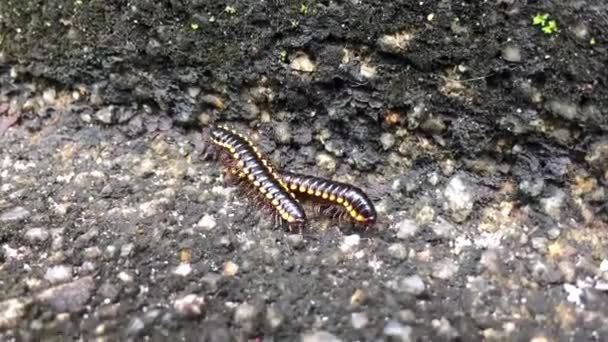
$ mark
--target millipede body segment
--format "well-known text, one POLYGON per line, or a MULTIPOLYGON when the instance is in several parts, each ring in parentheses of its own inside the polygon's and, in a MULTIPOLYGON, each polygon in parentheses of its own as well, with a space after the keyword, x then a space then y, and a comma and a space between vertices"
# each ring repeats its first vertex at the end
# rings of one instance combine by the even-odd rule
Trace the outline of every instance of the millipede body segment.
POLYGON ((272 166, 261 154, 258 149, 251 141, 241 134, 225 126, 213 126, 211 130, 211 141, 227 154, 231 164, 229 168, 230 172, 234 174, 238 174, 239 178, 244 180, 255 189, 265 203, 270 204, 282 219, 291 225, 303 225, 307 219, 304 211, 294 194, 289 189, 286 183, 277 173, 272 166))
POLYGON ((377 214, 373 203, 361 189, 355 186, 319 177, 288 172, 283 172, 281 175, 282 179, 286 182, 290 190, 294 192, 297 197, 304 196, 312 197, 318 200, 326 203, 340 206, 358 223, 368 226, 372 224, 376 221, 377 214))

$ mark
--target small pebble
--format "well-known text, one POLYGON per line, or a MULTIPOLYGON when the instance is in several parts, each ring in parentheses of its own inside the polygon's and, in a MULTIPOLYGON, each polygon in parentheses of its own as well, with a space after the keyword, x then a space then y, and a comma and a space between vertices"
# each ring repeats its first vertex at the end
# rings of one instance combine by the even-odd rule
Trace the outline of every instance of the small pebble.
POLYGON ((447 205, 450 211, 452 218, 457 222, 461 222, 465 220, 473 210, 474 202, 473 196, 470 190, 462 176, 457 175, 452 177, 447 186, 444 192, 444 195, 447 201, 447 205))
POLYGON ((351 314, 351 324, 354 329, 359 330, 365 328, 367 325, 369 321, 367 314, 364 312, 355 312, 351 314))
POLYGON ((121 272, 117 274, 118 279, 125 283, 129 283, 133 282, 134 279, 132 275, 124 271, 121 272))
POLYGON ((118 297, 120 289, 118 287, 111 283, 106 282, 100 286, 97 292, 98 292, 98 296, 99 296, 105 300, 107 299, 108 303, 114 302, 117 297, 118 297))
POLYGON ((218 96, 212 94, 208 94, 201 97, 201 102, 208 104, 216 108, 217 109, 221 109, 225 108, 225 104, 223 100, 223 99, 218 96))
POLYGON ((502 51, 502 58, 507 61, 517 63, 521 62, 521 50, 518 48, 514 46, 506 46, 502 51))
POLYGON ((578 112, 578 107, 574 104, 568 103, 556 100, 552 100, 547 103, 547 109, 555 115, 563 118, 567 120, 573 120, 577 118, 578 112))
POLYGON ((542 192, 544 188, 545 184, 543 178, 538 178, 530 180, 523 180, 518 186, 519 191, 523 194, 530 197, 535 197, 539 196, 542 192))
POLYGON ((445 259, 438 262, 433 265, 432 276, 435 278, 445 280, 451 279, 458 271, 459 267, 457 263, 450 259, 445 259))
POLYGON ((315 65, 308 55, 302 52, 297 52, 290 64, 290 67, 294 70, 305 72, 313 72, 315 69, 315 65))
POLYGON ((449 340, 453 340, 459 337, 459 334, 454 327, 452 327, 450 323, 446 318, 442 317, 442 318, 438 320, 436 319, 432 320, 431 324, 435 329, 440 336, 443 336, 449 340))
POLYGON ((267 308, 266 313, 266 323, 269 328, 274 331, 282 325, 285 319, 285 315, 278 309, 275 307, 271 306, 267 308))
POLYGON ((600 291, 606 292, 607 290, 608 292, 608 282, 600 280, 601 281, 596 282, 595 286, 594 288, 600 291))
POLYGON ((7 223, 22 221, 26 219, 30 216, 30 212, 24 208, 22 207, 16 207, 3 212, 0 216, 0 222, 7 223))
POLYGON ((44 278, 48 281, 53 284, 63 283, 72 280, 72 267, 67 265, 59 265, 48 268, 45 274, 44 278))
POLYGON ((194 294, 189 294, 185 296, 175 300, 174 303, 174 309, 178 315, 188 318, 195 318, 199 317, 204 313, 206 309, 206 305, 205 298, 201 296, 194 294))
POLYGON ((399 319, 403 322, 411 322, 411 323, 415 322, 416 318, 415 314, 412 310, 406 309, 402 310, 400 310, 398 314, 399 319))
POLYGON ((301 338, 301 342, 341 342, 343 341, 330 333, 325 331, 317 331, 315 332, 314 332, 302 334, 301 338))
POLYGON ((254 320, 258 314, 258 311, 255 306, 252 305, 247 303, 243 303, 239 305, 238 305, 236 309, 234 314, 234 318, 235 322, 240 323, 240 324, 254 320))
POLYGON ((126 330, 127 334, 131 336, 135 336, 138 335, 144 330, 145 326, 145 322, 140 318, 138 317, 134 317, 130 322, 126 330))
POLYGON ((287 237, 287 241, 291 247, 296 248, 302 247, 303 243, 303 236, 300 234, 289 234, 287 237))
POLYGON ((47 229, 39 228, 31 228, 26 231, 25 235, 26 241, 27 239, 30 243, 34 243, 46 241, 50 235, 47 229))
POLYGON ((92 294, 95 284, 95 283, 92 277, 83 277, 72 282, 53 287, 46 290, 36 296, 38 300, 50 305, 54 309, 59 312, 75 312, 83 310, 83 306, 88 301, 92 294))
POLYGON ((235 263, 231 261, 229 261, 224 264, 223 276, 230 277, 235 276, 239 269, 239 266, 235 263))
POLYGON ((358 234, 355 234, 344 237, 343 243, 340 246, 340 250, 345 253, 346 253, 353 250, 354 248, 355 247, 359 245, 360 241, 360 237, 358 234))
POLYGON ((400 260, 404 260, 407 259, 408 253, 408 252, 404 245, 400 243, 392 243, 388 248, 388 252, 392 257, 400 260))
POLYGON ((4 301, 0 302, 0 330, 9 329, 16 327, 24 316, 25 316, 28 303, 21 299, 9 299, 4 301))
POLYGON ((364 291, 360 289, 356 289, 350 299, 350 303, 352 307, 357 307, 364 303, 365 300, 367 296, 366 295, 364 291))
POLYGON ((406 219, 402 220, 396 224, 397 234, 397 238, 403 240, 408 239, 416 235, 420 228, 415 222, 415 221, 409 219, 406 219))
POLYGON ((580 22, 578 23, 572 27, 572 31, 578 39, 583 40, 587 40, 589 35, 589 30, 587 24, 584 22, 580 22))
POLYGON ((99 258, 103 253, 101 249, 97 246, 92 246, 94 247, 89 247, 84 250, 84 254, 83 252, 85 258, 90 260, 99 258))
POLYGON ((551 197, 543 198, 540 201, 541 207, 545 213, 554 219, 559 220, 567 196, 566 193, 559 189, 556 189, 551 197))
POLYGON ((400 281, 399 286, 399 290, 403 292, 417 296, 421 295, 425 291, 426 287, 424 282, 419 275, 415 274, 415 275, 405 277, 400 281))
POLYGON ((390 149, 390 148, 394 146, 395 142, 395 138, 393 134, 389 133, 383 133, 380 138, 380 143, 381 141, 382 146, 385 151, 390 149))
POLYGON ((200 227, 206 230, 210 230, 216 227, 217 225, 216 221, 214 217, 208 214, 205 214, 199 221, 197 224, 200 227))
POLYGON ((328 154, 324 153, 319 153, 316 157, 316 165, 323 170, 327 171, 332 173, 335 172, 336 166, 336 162, 334 158, 328 154))
POLYGON ((564 275, 564 278, 566 282, 574 282, 576 278, 576 268, 574 264, 570 261, 565 260, 558 263, 558 268, 560 272, 564 275))
POLYGON ((403 325, 397 321, 391 319, 385 326, 383 330, 383 334, 388 337, 397 340, 395 341, 408 342, 412 341, 412 335, 413 331, 411 327, 403 325))
POLYGON ((47 88, 43 93, 42 97, 46 104, 50 105, 54 103, 56 95, 56 90, 53 88, 47 88))
POLYGON ((192 271, 191 265, 188 263, 182 263, 178 266, 177 266, 173 272, 174 274, 185 277, 185 276, 189 275, 192 271))
POLYGON ((532 248, 536 250, 538 252, 542 252, 546 251, 548 241, 547 238, 543 237, 535 237, 531 239, 531 244, 532 248))
POLYGON ((408 32, 405 31, 392 34, 388 34, 383 36, 378 39, 377 43, 381 51, 391 53, 399 53, 406 50, 409 45, 410 41, 414 40, 414 35, 408 32))
POLYGON ((128 243, 121 246, 120 255, 120 256, 124 258, 130 256, 134 248, 134 244, 132 243, 128 243))
POLYGON ((291 140, 291 134, 290 127, 287 123, 283 122, 279 122, 274 128, 275 137, 280 143, 285 144, 289 143, 291 140))
POLYGON ((207 289, 211 292, 215 292, 218 288, 219 284, 222 279, 221 275, 217 273, 207 273, 200 279, 201 283, 205 284, 207 289))
POLYGON ((114 118, 115 107, 111 105, 110 106, 104 107, 99 110, 95 113, 95 118, 99 121, 106 124, 110 124, 113 122, 114 118))
POLYGON ((556 228, 552 228, 547 231, 547 235, 548 239, 553 240, 557 239, 560 235, 560 229, 556 228))

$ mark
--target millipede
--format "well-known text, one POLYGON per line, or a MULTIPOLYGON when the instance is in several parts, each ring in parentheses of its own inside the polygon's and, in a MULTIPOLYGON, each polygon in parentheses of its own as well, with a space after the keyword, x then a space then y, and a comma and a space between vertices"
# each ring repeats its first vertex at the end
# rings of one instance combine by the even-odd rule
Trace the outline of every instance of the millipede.
POLYGON ((301 230, 306 222, 306 215, 294 193, 290 191, 286 183, 279 175, 269 161, 263 157, 258 148, 248 138, 224 125, 211 126, 210 134, 212 143, 220 148, 224 153, 220 156, 222 161, 226 162, 228 171, 233 175, 237 176, 238 180, 247 184, 250 189, 258 195, 259 202, 264 203, 274 210, 273 217, 283 223, 287 223, 290 229, 297 227, 301 230))
POLYGON ((350 216, 357 223, 367 227, 373 225, 376 221, 377 214, 373 203, 363 190, 353 185, 315 176, 301 174, 290 172, 282 172, 281 176, 291 191, 295 193, 297 197, 314 199, 329 206, 329 208, 341 208, 341 210, 334 211, 334 215, 340 219, 350 216))

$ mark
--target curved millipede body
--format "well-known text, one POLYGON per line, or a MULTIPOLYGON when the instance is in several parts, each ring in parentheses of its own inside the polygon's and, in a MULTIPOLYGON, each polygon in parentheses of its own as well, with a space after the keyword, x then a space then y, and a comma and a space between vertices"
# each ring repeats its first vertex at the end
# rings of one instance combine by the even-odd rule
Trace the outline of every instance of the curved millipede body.
POLYGON ((251 141, 241 134, 230 129, 224 126, 213 126, 210 133, 212 142, 227 154, 230 166, 228 168, 232 174, 238 174, 239 179, 245 181, 259 196, 261 201, 271 206, 278 215, 280 219, 292 226, 299 226, 300 228, 305 224, 306 218, 305 213, 295 196, 289 189, 286 183, 280 177, 273 168, 271 164, 262 156, 258 149, 251 141))
POLYGON ((371 226, 376 220, 377 214, 373 203, 365 193, 358 187, 345 183, 335 181, 319 177, 288 172, 283 172, 281 176, 288 186, 290 190, 294 192, 297 197, 304 196, 314 198, 324 203, 335 205, 342 207, 351 218, 356 222, 365 226, 371 226))

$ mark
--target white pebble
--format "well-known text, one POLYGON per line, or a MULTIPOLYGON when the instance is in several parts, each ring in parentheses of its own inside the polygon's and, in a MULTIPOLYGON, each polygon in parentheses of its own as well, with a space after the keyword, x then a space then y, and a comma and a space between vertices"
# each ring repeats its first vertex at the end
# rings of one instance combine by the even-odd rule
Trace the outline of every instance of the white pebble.
POLYGON ((190 264, 188 263, 182 263, 184 264, 180 264, 173 272, 174 274, 182 276, 186 276, 191 273, 192 269, 190 264))
POLYGON ((354 234, 345 237, 340 247, 341 251, 345 253, 349 251, 360 243, 360 237, 358 234, 354 234))
POLYGON ((72 280, 72 267, 65 265, 59 265, 48 268, 45 274, 44 278, 48 281, 54 284, 66 282, 72 280))
POLYGON ((41 228, 31 228, 25 232, 25 238, 31 243, 42 242, 46 240, 49 236, 49 234, 48 230, 41 228))
POLYGON ((217 223, 214 217, 208 214, 205 214, 199 221, 197 224, 200 227, 207 230, 210 230, 216 227, 217 223))

